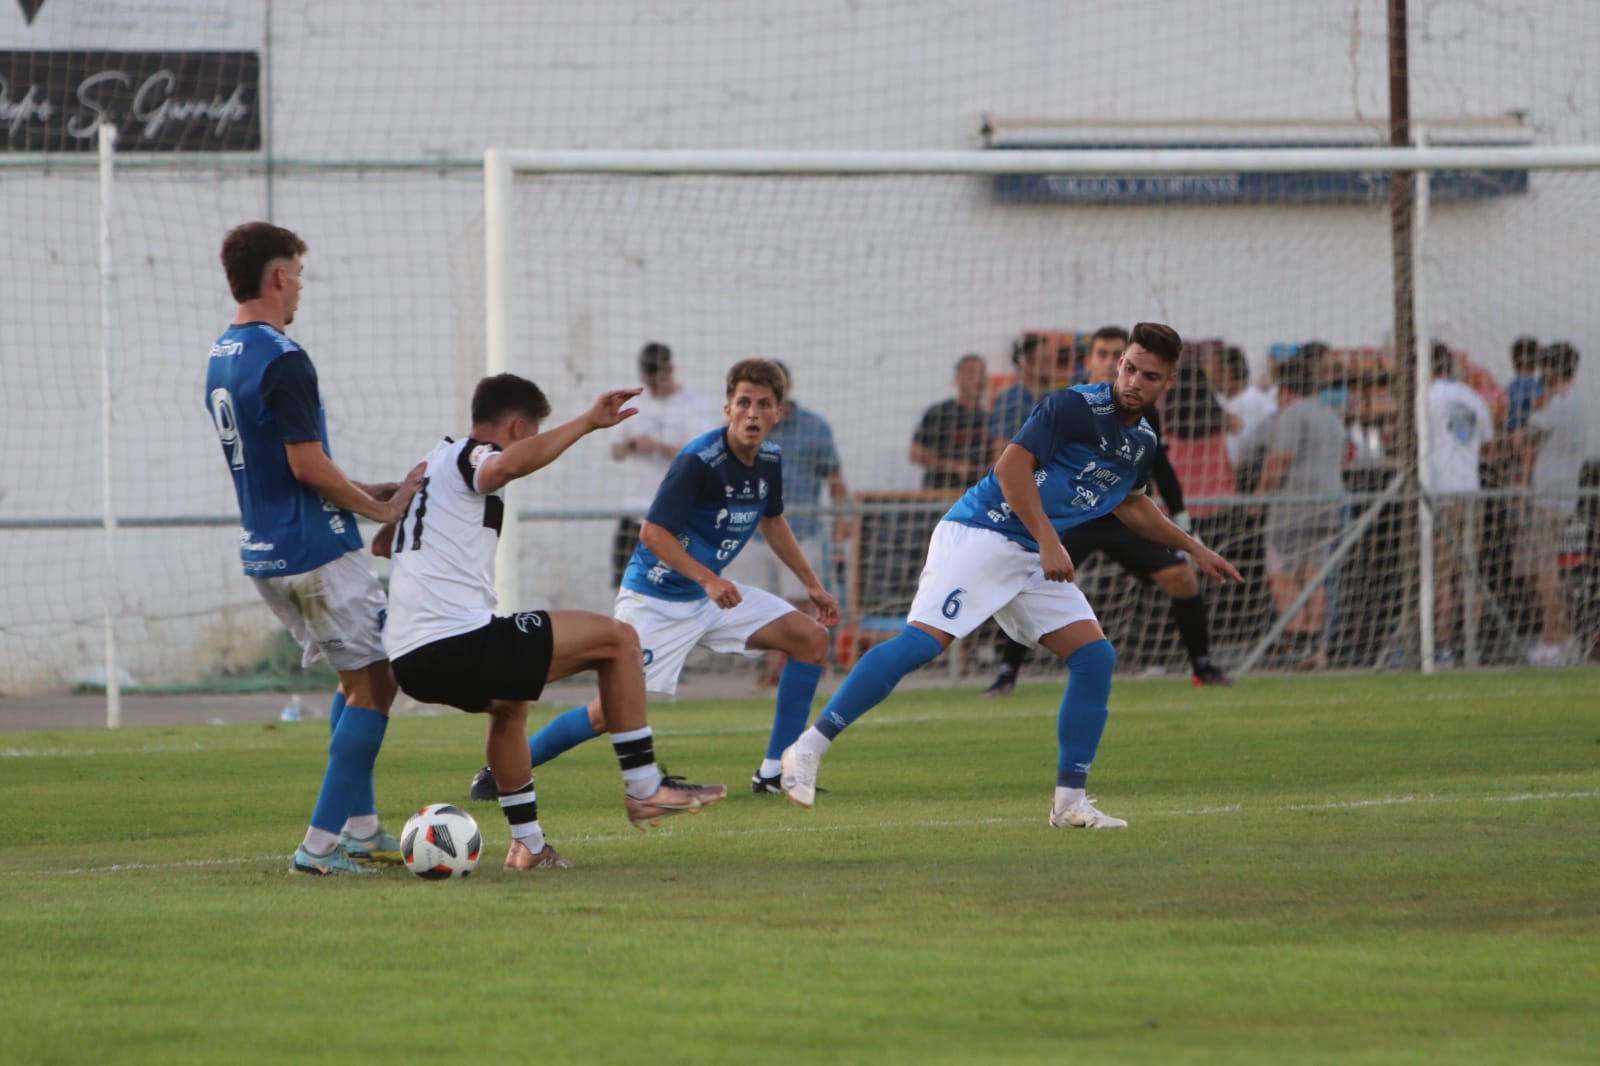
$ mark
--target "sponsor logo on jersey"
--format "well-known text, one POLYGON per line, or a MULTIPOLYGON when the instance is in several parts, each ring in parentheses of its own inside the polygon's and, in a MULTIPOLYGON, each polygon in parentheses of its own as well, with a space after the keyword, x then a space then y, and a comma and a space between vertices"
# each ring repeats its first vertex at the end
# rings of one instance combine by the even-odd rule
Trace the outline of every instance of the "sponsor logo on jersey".
POLYGON ((469 453, 468 460, 470 466, 476 469, 484 460, 498 451, 495 445, 484 443, 477 446, 469 453))
POLYGON ((237 340, 219 341, 213 347, 210 353, 212 357, 233 357, 241 354, 245 348, 242 341, 237 340))
POLYGON ((726 508, 722 508, 718 512, 714 520, 713 529, 720 529, 725 521, 727 521, 731 514, 730 510, 726 508))

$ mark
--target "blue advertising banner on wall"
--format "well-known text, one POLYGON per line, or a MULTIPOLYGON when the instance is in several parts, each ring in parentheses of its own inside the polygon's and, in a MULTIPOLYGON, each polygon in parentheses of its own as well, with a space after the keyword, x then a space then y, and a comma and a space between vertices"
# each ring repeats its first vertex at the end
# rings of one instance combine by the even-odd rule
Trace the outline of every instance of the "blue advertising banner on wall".
MULTIPOLYGON (((1335 173, 1221 173, 1186 175, 997 175, 993 186, 1002 201, 1031 203, 1114 204, 1372 204, 1386 202, 1390 195, 1390 174, 1386 171, 1335 173)), ((1523 170, 1444 170, 1430 174, 1429 196, 1433 202, 1451 202, 1521 195, 1528 193, 1528 172, 1523 170)), ((1264 145, 1252 144, 1176 145, 1172 144, 1058 145, 1049 147, 1080 149, 1105 148, 1354 147, 1358 145, 1264 145)), ((1028 149, 1007 148, 998 150, 1021 151, 1046 147, 1032 144, 1028 149)))

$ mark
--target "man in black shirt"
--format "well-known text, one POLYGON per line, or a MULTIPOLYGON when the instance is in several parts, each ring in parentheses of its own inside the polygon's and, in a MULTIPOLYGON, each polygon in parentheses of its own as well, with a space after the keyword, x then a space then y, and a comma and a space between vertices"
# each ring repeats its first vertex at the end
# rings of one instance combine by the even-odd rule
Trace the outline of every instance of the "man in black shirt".
POLYGON ((961 356, 955 368, 956 396, 931 406, 924 412, 913 437, 910 454, 911 461, 924 469, 923 488, 929 490, 964 489, 980 479, 990 467, 990 451, 988 435, 987 364, 981 355, 971 353, 961 356))

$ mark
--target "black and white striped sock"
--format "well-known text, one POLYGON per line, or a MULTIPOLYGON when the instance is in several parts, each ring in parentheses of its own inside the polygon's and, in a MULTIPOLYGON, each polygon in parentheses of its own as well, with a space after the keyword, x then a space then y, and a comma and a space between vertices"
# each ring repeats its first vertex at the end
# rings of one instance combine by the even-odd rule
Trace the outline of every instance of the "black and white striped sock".
POLYGON ((613 734, 611 740, 620 765, 627 795, 636 799, 647 799, 657 791, 663 776, 655 761, 652 729, 647 726, 639 729, 613 734))
POLYGON ((513 839, 521 842, 535 854, 543 850, 545 843, 544 832, 538 820, 538 811, 534 784, 531 779, 526 785, 510 793, 500 793, 498 799, 509 825, 513 839))

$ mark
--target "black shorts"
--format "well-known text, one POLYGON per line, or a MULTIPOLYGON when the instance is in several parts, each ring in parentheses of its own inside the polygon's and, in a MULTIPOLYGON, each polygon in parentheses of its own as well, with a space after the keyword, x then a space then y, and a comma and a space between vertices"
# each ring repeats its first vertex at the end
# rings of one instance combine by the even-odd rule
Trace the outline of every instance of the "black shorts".
POLYGON ((1096 552, 1102 552, 1140 579, 1149 580, 1154 573, 1174 566, 1185 565, 1187 557, 1184 553, 1153 542, 1135 533, 1113 515, 1107 515, 1068 530, 1061 540, 1076 566, 1096 552))
POLYGON ((402 692, 420 702, 447 705, 472 713, 485 712, 493 700, 538 700, 546 683, 553 655, 552 623, 548 612, 540 611, 495 618, 477 630, 432 642, 392 660, 393 671, 402 692))

